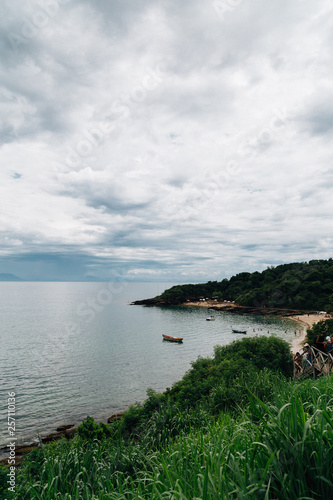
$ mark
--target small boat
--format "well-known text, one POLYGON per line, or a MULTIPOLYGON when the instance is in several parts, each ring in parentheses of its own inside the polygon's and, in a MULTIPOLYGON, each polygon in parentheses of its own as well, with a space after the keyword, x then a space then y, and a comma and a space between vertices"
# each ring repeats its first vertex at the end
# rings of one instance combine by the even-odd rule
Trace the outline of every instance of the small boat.
POLYGON ((243 331, 234 329, 232 329, 232 333, 243 334, 247 334, 247 331, 243 331))
POLYGON ((184 338, 175 337, 162 334, 163 340, 169 341, 171 342, 175 342, 182 343, 183 339, 184 338))
POLYGON ((206 320, 207 321, 214 321, 215 319, 215 317, 213 316, 209 316, 211 317, 207 317, 206 320))

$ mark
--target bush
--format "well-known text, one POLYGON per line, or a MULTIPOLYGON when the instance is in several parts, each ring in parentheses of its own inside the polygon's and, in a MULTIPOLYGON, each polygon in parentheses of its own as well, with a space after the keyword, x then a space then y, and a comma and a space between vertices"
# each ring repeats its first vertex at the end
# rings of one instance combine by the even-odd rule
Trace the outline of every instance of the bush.
MULTIPOLYGON (((23 464, 27 474, 32 478, 36 479, 40 476, 44 461, 45 457, 43 448, 34 448, 31 452, 24 456, 23 464)), ((51 445, 50 448, 51 450, 51 445)))
POLYGON ((235 392, 235 380, 244 373, 249 376, 259 370, 267 369, 282 373, 285 377, 293 377, 293 362, 288 343, 276 337, 263 337, 244 338, 226 346, 216 346, 214 359, 199 357, 192 365, 192 369, 187 372, 183 378, 172 387, 167 393, 172 399, 177 401, 183 407, 194 406, 211 392, 217 386, 224 385, 225 389, 223 395, 224 407, 230 406, 234 407, 233 396, 226 396, 235 392), (232 386, 232 390, 227 389, 232 386))
POLYGON ((322 331, 326 332, 325 336, 328 335, 331 337, 333 336, 333 319, 329 319, 327 320, 323 320, 313 325, 312 328, 307 330, 307 342, 311 345, 314 343, 313 340, 315 336, 319 336, 322 331))
POLYGON ((100 440, 111 437, 112 433, 110 427, 104 423, 95 424, 93 417, 87 416, 87 419, 82 422, 78 429, 78 435, 83 439, 87 440, 91 440, 95 439, 100 440))
POLYGON ((123 432, 132 433, 134 429, 138 427, 144 419, 145 412, 143 407, 139 402, 130 406, 128 410, 125 412, 121 421, 121 428, 123 432))
POLYGON ((283 340, 273 336, 269 337, 262 336, 260 337, 244 338, 240 341, 236 341, 226 346, 217 346, 215 349, 215 361, 230 359, 242 359, 245 365, 252 366, 259 370, 266 368, 281 372, 285 377, 291 377, 293 373, 293 369, 292 356, 290 350, 289 344, 283 340))
POLYGON ((267 368, 259 372, 254 370, 246 373, 242 373, 229 384, 224 380, 212 389, 207 400, 209 412, 216 415, 223 411, 232 411, 232 413, 241 413, 248 404, 249 396, 254 396, 266 401, 271 399, 272 395, 278 386, 286 384, 286 379, 278 373, 275 373, 267 368))

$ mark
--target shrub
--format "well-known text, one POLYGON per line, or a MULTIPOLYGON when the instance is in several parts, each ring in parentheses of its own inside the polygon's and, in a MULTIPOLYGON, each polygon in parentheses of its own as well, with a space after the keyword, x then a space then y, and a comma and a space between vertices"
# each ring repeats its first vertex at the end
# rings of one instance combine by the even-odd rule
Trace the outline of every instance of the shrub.
MULTIPOLYGON (((45 457, 43 448, 34 448, 31 452, 24 456, 24 460, 23 464, 27 474, 32 478, 37 479, 40 475, 43 465, 45 457)), ((51 445, 50 448, 51 450, 51 445)))
MULTIPOLYGON (((235 380, 244 373, 249 376, 259 370, 267 369, 282 373, 285 377, 291 377, 293 373, 293 366, 292 357, 288 343, 276 337, 264 337, 244 338, 226 346, 216 346, 214 359, 200 357, 192 363, 192 367, 179 382, 175 384, 167 393, 172 399, 177 401, 182 407, 194 406, 205 397, 209 395, 212 390, 218 386, 224 386, 222 399, 224 403, 216 407, 235 407, 234 399, 236 388, 235 380)), ((238 395, 235 400, 239 401, 238 395)))
POLYGON ((93 417, 87 416, 87 419, 82 422, 78 429, 78 435, 83 439, 87 440, 91 440, 95 439, 99 440, 111 437, 112 433, 110 427, 104 423, 95 424, 93 417))
POLYGON ((292 357, 289 345, 286 341, 273 336, 268 337, 262 336, 260 337, 244 338, 241 340, 237 340, 226 346, 217 346, 215 349, 215 361, 219 362, 226 359, 241 359, 244 363, 244 369, 241 371, 246 371, 246 366, 252 366, 259 370, 266 368, 270 369, 274 371, 279 371, 287 377, 291 377, 293 373, 293 368, 292 357))
POLYGON ((313 344, 313 340, 315 336, 319 336, 322 331, 325 331, 327 336, 328 334, 331 338, 333 335, 333 319, 327 319, 329 320, 324 320, 320 321, 312 326, 312 328, 307 330, 307 342, 312 345, 313 344))

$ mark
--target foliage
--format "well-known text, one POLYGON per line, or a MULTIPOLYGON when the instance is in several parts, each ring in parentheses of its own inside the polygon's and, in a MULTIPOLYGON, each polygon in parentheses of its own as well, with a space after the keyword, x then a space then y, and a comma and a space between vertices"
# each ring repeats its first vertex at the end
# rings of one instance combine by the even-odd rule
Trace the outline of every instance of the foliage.
POLYGON ((9 500, 14 498, 14 493, 8 490, 9 485, 7 481, 9 480, 9 475, 8 477, 9 469, 4 467, 3 468, 0 464, 0 499, 7 499, 9 500))
POLYGON ((330 498, 333 485, 333 397, 333 379, 328 377, 300 382, 289 380, 279 373, 265 369, 251 374, 249 380, 245 374, 235 379, 235 383, 245 395, 243 408, 236 413, 228 411, 220 413, 214 422, 207 409, 183 410, 171 402, 161 404, 159 410, 154 412, 141 431, 140 438, 130 441, 106 439, 84 441, 76 437, 72 442, 59 442, 51 447, 44 447, 44 462, 38 478, 30 475, 31 469, 24 463, 18 477, 18 498, 22 500, 32 499, 51 500, 59 498, 89 500, 123 499, 128 498, 156 500, 163 498, 185 499, 194 498, 232 500, 240 499, 253 500, 269 499, 330 498))
POLYGON ((261 370, 266 367, 275 371, 280 371, 287 377, 292 376, 293 372, 292 357, 290 353, 290 348, 288 343, 277 337, 272 336, 268 337, 264 336, 259 337, 245 338, 239 341, 235 341, 227 346, 217 346, 215 349, 215 360, 218 361, 224 359, 241 359, 244 365, 252 365, 256 370, 261 370))
POLYGON ((272 336, 268 337, 263 336, 237 340, 226 346, 216 346, 214 359, 200 357, 192 363, 192 367, 179 382, 178 382, 166 393, 183 407, 194 406, 203 398, 209 395, 212 390, 219 386, 224 388, 224 408, 236 406, 240 402, 240 398, 235 396, 237 381, 241 375, 245 374, 248 378, 258 370, 268 369, 280 372, 287 377, 291 377, 293 372, 292 358, 288 343, 281 339, 272 336))
MULTIPOLYGON (((37 479, 40 475, 43 465, 45 456, 44 455, 44 448, 35 448, 26 456, 25 463, 26 470, 27 472, 32 478, 37 479)), ((49 452, 51 453, 52 447, 51 445, 49 448, 49 452)))
POLYGON ((94 423, 94 418, 87 416, 86 420, 84 420, 78 428, 78 434, 82 439, 91 440, 95 440, 93 439, 99 440, 104 439, 111 436, 112 434, 109 426, 102 422, 98 424, 94 423))
POLYGON ((198 300, 202 298, 221 298, 225 300, 236 301, 237 304, 245 306, 291 308, 309 310, 324 310, 333 312, 333 258, 326 260, 313 260, 308 262, 285 264, 274 267, 270 267, 261 273, 257 272, 252 273, 242 272, 228 279, 224 279, 220 282, 215 281, 202 284, 195 284, 177 285, 163 292, 160 298, 168 303, 179 303, 189 300, 198 300))
MULTIPOLYGON (((182 379, 164 393, 158 393, 148 388, 146 402, 132 405, 121 420, 110 425, 96 424, 93 418, 88 416, 78 429, 78 433, 72 442, 65 440, 35 450, 26 457, 17 478, 18 498, 22 500, 33 498, 49 500, 59 498, 101 499, 112 498, 150 498, 236 498, 240 497, 260 498, 261 493, 267 490, 266 471, 267 458, 259 447, 254 454, 252 442, 262 439, 264 447, 268 437, 262 432, 267 414, 259 415, 262 401, 278 408, 281 395, 287 390, 291 367, 291 356, 288 344, 282 340, 274 337, 256 337, 239 339, 227 346, 217 346, 213 358, 198 358, 182 379), (253 453, 248 471, 244 471, 244 450, 253 453)), ((311 398, 307 392, 306 397, 307 405, 311 398)), ((327 398, 321 397, 321 401, 328 403, 327 398)))
POLYGON ((125 434, 134 433, 136 429, 140 428, 141 425, 149 419, 154 412, 159 411, 161 407, 165 404, 167 399, 166 395, 162 393, 158 393, 152 389, 150 387, 147 391, 147 397, 146 401, 142 404, 138 402, 130 406, 128 410, 124 414, 121 420, 120 425, 120 433, 125 434))
POLYGON ((328 320, 323 320, 313 325, 312 328, 307 330, 307 337, 306 342, 310 344, 311 345, 314 343, 313 340, 315 336, 319 336, 322 331, 326 332, 325 333, 325 338, 328 334, 331 338, 333 335, 333 319, 326 319, 328 320))
POLYGON ((158 393, 151 389, 147 389, 147 398, 145 402, 131 405, 124 415, 120 423, 119 431, 123 436, 138 435, 153 415, 167 409, 171 403, 177 409, 193 411, 205 400, 210 401, 208 405, 210 413, 215 414, 222 409, 235 409, 245 402, 244 380, 252 380, 254 375, 260 370, 267 369, 280 372, 287 377, 291 377, 293 373, 292 357, 288 343, 283 340, 273 336, 269 337, 262 336, 251 338, 244 338, 236 341, 226 346, 216 346, 214 358, 204 358, 200 357, 192 363, 192 367, 181 380, 175 383, 172 388, 168 388, 164 393, 158 393), (212 402, 211 393, 214 393, 216 402, 212 402))
POLYGON ((125 413, 120 423, 120 431, 123 436, 138 434, 152 416, 172 403, 174 408, 193 411, 203 400, 210 401, 209 396, 214 392, 215 398, 219 398, 219 403, 210 403, 210 412, 215 413, 221 410, 230 408, 234 410, 245 401, 244 385, 241 390, 239 384, 240 376, 244 383, 243 375, 248 380, 260 370, 267 369, 280 372, 287 377, 291 377, 293 373, 292 357, 288 343, 283 340, 273 336, 269 337, 262 336, 251 338, 244 338, 236 341, 226 346, 216 346, 214 358, 204 358, 200 357, 192 363, 192 367, 181 380, 175 383, 172 388, 168 388, 164 393, 158 393, 151 389, 147 389, 147 398, 145 402, 132 405, 125 413))

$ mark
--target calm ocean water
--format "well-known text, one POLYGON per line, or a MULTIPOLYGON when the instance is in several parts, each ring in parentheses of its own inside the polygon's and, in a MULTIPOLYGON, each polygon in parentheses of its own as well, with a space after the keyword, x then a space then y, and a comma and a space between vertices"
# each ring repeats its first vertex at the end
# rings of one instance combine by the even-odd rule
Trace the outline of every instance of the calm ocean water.
POLYGON ((18 442, 35 440, 38 433, 42 436, 55 431, 56 426, 67 423, 77 424, 89 414, 97 420, 105 420, 113 413, 126 409, 132 402, 145 400, 147 387, 162 391, 181 378, 198 356, 212 356, 215 344, 226 345, 240 336, 231 333, 231 328, 248 329, 248 336, 260 334, 275 334, 289 341, 294 337, 295 323, 277 319, 266 321, 262 318, 250 316, 238 316, 227 313, 215 312, 215 322, 206 322, 209 311, 199 308, 151 308, 128 305, 131 301, 155 296, 173 284, 139 283, 0 283, 1 324, 0 329, 1 352, 0 357, 1 398, 0 403, 0 447, 9 443, 7 423, 7 392, 16 392, 16 437, 18 442), (183 344, 173 344, 162 341, 162 333, 185 338, 183 344))

